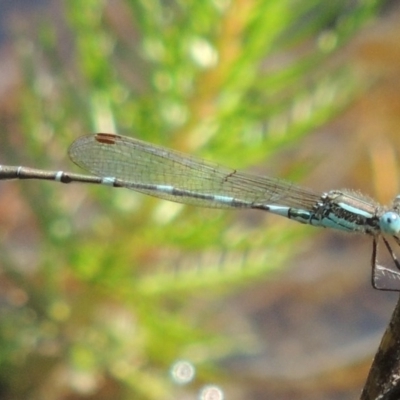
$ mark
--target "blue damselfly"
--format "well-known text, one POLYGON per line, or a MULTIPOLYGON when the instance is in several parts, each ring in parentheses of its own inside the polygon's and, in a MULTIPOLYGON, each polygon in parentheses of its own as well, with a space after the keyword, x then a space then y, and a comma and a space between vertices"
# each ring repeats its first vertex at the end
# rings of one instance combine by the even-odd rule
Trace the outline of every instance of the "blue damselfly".
POLYGON ((375 289, 400 291, 400 289, 380 284, 379 280, 384 277, 390 281, 400 281, 400 264, 387 239, 391 236, 400 247, 400 195, 396 197, 390 207, 385 207, 358 192, 350 190, 333 190, 320 194, 293 184, 285 180, 256 175, 227 168, 192 156, 132 138, 113 134, 99 133, 78 138, 69 148, 69 155, 73 163, 95 175, 86 175, 57 171, 48 171, 19 166, 10 166, 0 165, 0 180, 17 179, 29 179, 50 180, 66 183, 76 182, 107 185, 114 187, 123 187, 167 200, 204 207, 221 208, 243 208, 261 210, 285 217, 301 223, 322 227, 332 228, 343 231, 361 233, 371 236, 373 241, 372 258, 372 284, 375 289), (394 263, 392 268, 378 264, 378 245, 382 240, 394 263))

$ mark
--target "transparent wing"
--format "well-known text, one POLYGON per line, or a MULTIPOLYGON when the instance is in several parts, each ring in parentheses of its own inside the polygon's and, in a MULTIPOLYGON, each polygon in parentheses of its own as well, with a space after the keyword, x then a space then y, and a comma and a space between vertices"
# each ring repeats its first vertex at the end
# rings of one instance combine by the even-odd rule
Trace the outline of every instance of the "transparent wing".
POLYGON ((167 200, 206 207, 224 208, 243 207, 251 208, 255 204, 273 204, 310 210, 319 199, 319 195, 283 180, 249 174, 215 164, 186 154, 132 138, 118 135, 100 134, 82 136, 74 142, 69 149, 69 155, 72 161, 82 168, 98 176, 117 178, 121 186, 167 200), (238 203, 220 201, 221 197, 237 199, 238 203))

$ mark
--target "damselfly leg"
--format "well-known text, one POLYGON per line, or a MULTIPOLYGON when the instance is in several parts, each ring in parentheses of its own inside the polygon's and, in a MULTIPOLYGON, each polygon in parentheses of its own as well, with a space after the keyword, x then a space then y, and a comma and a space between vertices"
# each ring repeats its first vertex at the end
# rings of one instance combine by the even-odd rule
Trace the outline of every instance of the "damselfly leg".
MULTIPOLYGON (((374 236, 373 241, 372 260, 371 258, 372 268, 371 281, 373 288, 383 291, 400 291, 400 263, 397 257, 388 240, 384 236, 380 235, 378 238, 374 236), (388 266, 380 265, 378 262, 378 247, 381 238, 394 264, 393 268, 389 268, 388 266)), ((392 236, 397 245, 400 247, 400 239, 396 236, 392 236)))

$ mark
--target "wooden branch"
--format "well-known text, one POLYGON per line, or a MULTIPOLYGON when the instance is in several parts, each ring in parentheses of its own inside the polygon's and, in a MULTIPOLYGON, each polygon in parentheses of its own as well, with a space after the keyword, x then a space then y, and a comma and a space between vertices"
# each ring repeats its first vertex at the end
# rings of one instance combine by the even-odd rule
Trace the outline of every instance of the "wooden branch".
POLYGON ((389 324, 383 337, 371 367, 367 380, 360 398, 362 400, 400 400, 400 296, 389 324))

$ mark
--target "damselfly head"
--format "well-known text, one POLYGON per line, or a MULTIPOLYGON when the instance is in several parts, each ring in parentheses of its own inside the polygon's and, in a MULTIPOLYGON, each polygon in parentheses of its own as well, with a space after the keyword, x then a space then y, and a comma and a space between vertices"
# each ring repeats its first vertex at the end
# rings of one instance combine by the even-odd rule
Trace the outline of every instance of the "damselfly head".
POLYGON ((379 221, 379 225, 382 232, 391 235, 395 235, 399 233, 400 231, 400 215, 397 213, 393 211, 388 211, 386 212, 380 216, 379 221))

